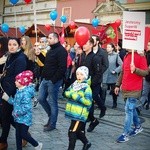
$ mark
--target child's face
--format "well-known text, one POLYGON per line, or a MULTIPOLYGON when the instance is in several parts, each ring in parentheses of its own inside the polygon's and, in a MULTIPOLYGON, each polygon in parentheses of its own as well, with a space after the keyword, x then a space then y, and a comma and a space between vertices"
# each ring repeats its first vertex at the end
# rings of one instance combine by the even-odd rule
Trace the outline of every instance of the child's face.
POLYGON ((82 74, 84 73, 78 72, 77 71, 76 76, 77 80, 80 82, 84 81, 85 80, 85 76, 82 74))
POLYGON ((16 79, 15 83, 17 88, 20 88, 24 86, 22 85, 21 85, 16 79))

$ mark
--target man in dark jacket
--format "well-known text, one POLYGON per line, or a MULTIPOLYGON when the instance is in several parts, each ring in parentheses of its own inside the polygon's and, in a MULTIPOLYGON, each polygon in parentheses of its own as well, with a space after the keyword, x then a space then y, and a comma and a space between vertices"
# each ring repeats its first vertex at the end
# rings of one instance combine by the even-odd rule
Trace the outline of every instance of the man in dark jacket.
MULTIPOLYGON (((89 75, 91 76, 91 83, 92 95, 93 99, 101 110, 101 101, 99 96, 100 86, 102 78, 102 57, 99 55, 95 55, 92 50, 94 43, 94 41, 92 37, 91 37, 83 47, 83 53, 81 57, 81 66, 85 66, 88 67, 89 71, 89 75)), ((94 101, 93 104, 91 108, 89 116, 89 120, 91 121, 90 125, 87 131, 90 132, 99 124, 99 122, 94 116, 94 101)))
MULTIPOLYGON (((99 37, 95 35, 92 35, 93 41, 94 39, 94 44, 93 51, 96 55, 102 57, 102 75, 104 75, 103 74, 107 69, 109 65, 108 56, 108 55, 107 51, 102 48, 101 47, 101 43, 99 37)), ((101 114, 100 112, 99 118, 102 118, 105 114, 106 110, 105 103, 105 94, 103 90, 102 89, 101 84, 103 76, 101 78, 100 81, 100 99, 101 103, 99 104, 101 104, 100 108, 101 110, 101 114)))
POLYGON ((47 52, 43 69, 42 73, 42 77, 43 79, 40 85, 39 89, 39 93, 38 100, 47 114, 49 118, 47 123, 48 124, 44 125, 44 131, 51 131, 55 129, 56 127, 57 118, 58 114, 58 95, 59 89, 62 83, 63 79, 64 78, 67 66, 67 52, 64 47, 60 44, 59 39, 59 37, 57 33, 54 32, 49 34, 48 39, 49 45, 50 43, 51 50, 47 52))

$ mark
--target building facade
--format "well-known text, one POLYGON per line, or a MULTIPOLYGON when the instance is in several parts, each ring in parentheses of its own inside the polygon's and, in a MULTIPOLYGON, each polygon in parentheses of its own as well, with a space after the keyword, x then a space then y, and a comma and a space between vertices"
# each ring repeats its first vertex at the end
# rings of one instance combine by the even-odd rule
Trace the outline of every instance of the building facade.
POLYGON ((14 6, 11 4, 9 0, 0 0, 0 24, 5 23, 6 23, 11 27, 18 27, 22 25, 26 28, 30 27, 30 26, 36 22, 38 24, 54 24, 57 26, 62 26, 62 22, 60 21, 60 17, 63 15, 67 16, 67 22, 63 25, 68 26, 69 22, 72 21, 76 21, 80 22, 91 23, 92 19, 96 17, 100 20, 100 24, 105 24, 113 22, 117 19, 122 19, 123 10, 124 11, 145 11, 146 13, 146 23, 148 27, 150 24, 150 0, 34 0, 29 4, 25 4, 24 0, 19 0, 17 4, 14 6), (58 17, 55 22, 51 20, 49 15, 52 10, 56 10, 58 13, 58 17), (35 1, 35 6, 33 2, 33 1, 35 1))

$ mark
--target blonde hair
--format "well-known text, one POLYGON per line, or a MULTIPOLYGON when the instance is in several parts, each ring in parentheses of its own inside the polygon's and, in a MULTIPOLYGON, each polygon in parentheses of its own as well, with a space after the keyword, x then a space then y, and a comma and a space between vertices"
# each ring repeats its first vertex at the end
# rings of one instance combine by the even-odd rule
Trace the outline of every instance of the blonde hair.
POLYGON ((35 61, 35 55, 33 47, 29 36, 24 36, 20 39, 22 40, 24 38, 26 42, 26 45, 21 47, 23 48, 24 51, 25 56, 26 55, 29 60, 35 61))

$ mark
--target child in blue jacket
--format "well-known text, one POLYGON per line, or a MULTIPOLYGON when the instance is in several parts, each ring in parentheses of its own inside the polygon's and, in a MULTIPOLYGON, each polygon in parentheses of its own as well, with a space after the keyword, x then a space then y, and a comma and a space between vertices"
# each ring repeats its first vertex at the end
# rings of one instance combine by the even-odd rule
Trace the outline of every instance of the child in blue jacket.
POLYGON ((13 109, 12 114, 13 115, 16 127, 16 142, 17 150, 22 150, 22 139, 24 139, 35 147, 35 150, 41 150, 43 144, 38 142, 32 138, 30 134, 28 134, 29 126, 31 126, 32 122, 32 99, 34 96, 35 91, 34 88, 33 84, 31 84, 33 79, 33 74, 30 70, 26 70, 16 76, 16 80, 15 82, 16 86, 18 89, 14 97, 9 97, 5 92, 2 97, 2 98, 8 102, 9 103, 13 105, 13 109))
POLYGON ((80 141, 84 144, 82 150, 88 150, 91 146, 91 144, 87 139, 85 135, 85 127, 89 112, 89 110, 92 104, 92 93, 89 82, 90 82, 90 78, 88 81, 88 76, 89 72, 88 68, 84 66, 80 66, 76 71, 76 76, 77 80, 65 91, 65 95, 68 99, 68 101, 66 105, 65 115, 66 117, 71 119, 71 124, 68 131, 69 141, 69 143, 68 150, 74 150, 75 148, 75 144, 77 139, 82 140, 80 141))

